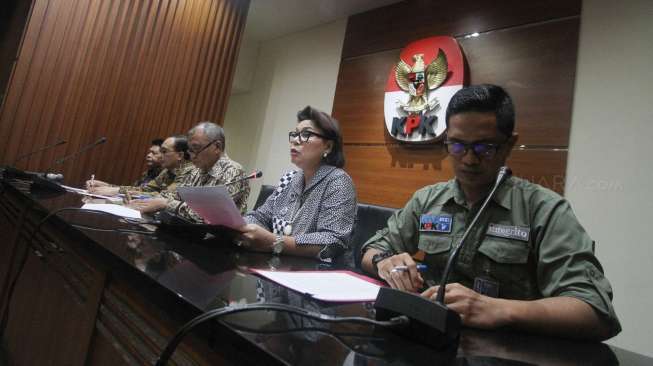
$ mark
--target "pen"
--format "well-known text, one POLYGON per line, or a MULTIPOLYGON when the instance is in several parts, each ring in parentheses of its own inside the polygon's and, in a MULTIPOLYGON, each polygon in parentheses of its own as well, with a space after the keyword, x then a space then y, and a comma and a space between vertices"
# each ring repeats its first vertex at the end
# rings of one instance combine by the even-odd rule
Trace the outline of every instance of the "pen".
POLYGON ((91 174, 90 183, 90 188, 93 188, 94 186, 94 178, 95 178, 94 174, 91 174))
MULTIPOLYGON (((391 273, 402 272, 404 272, 408 270, 408 267, 403 265, 402 266, 398 266, 394 267, 391 271, 391 273)), ((418 271, 424 271, 428 269, 428 266, 424 264, 417 264, 416 266, 418 271)))

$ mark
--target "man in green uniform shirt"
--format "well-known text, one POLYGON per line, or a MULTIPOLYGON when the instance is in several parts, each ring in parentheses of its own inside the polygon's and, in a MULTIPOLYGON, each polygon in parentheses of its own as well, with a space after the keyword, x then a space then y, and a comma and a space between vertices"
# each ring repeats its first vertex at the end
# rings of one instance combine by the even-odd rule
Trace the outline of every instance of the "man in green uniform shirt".
MULTIPOLYGON (((602 340, 617 335, 621 328, 611 302, 612 290, 594 253, 594 243, 576 219, 568 202, 551 190, 512 176, 502 185, 466 241, 445 291, 445 304, 460 315, 464 325, 480 328, 510 327, 566 337, 602 340)), ((518 137, 514 131, 514 111, 511 97, 501 88, 492 84, 465 87, 453 96, 446 112, 447 132, 445 146, 450 156, 456 177, 452 180, 425 187, 417 191, 403 209, 397 211, 388 221, 386 228, 378 232, 364 244, 362 265, 365 270, 385 280, 394 288, 420 293, 424 298, 435 299, 438 286, 427 286, 439 282, 451 249, 458 244, 465 230, 494 184, 499 168, 504 165, 518 137), (419 252, 429 270, 423 276, 418 272, 413 256, 419 252), (392 271, 397 266, 406 266, 408 271, 392 271)))

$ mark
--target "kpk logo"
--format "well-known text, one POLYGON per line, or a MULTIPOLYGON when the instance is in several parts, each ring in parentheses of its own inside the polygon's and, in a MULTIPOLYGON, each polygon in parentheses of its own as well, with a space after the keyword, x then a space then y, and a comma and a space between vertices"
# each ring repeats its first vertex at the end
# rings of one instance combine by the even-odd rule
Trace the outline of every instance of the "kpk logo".
POLYGON ((447 106, 452 96, 463 86, 464 72, 462 53, 458 44, 454 38, 443 36, 436 36, 412 42, 402 50, 399 62, 390 71, 385 91, 384 111, 386 127, 391 136, 398 140, 408 142, 431 142, 439 139, 446 129, 445 114, 447 106))

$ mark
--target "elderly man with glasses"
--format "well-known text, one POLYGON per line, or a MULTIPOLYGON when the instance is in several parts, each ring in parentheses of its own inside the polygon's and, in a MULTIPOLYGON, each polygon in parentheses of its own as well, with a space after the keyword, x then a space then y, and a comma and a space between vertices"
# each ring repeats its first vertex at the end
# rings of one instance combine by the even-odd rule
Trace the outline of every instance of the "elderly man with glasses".
MULTIPOLYGON (((213 122, 202 122, 188 131, 188 153, 195 168, 183 177, 183 180, 178 183, 176 187, 215 186, 233 182, 226 187, 240 211, 244 214, 246 210, 247 200, 250 190, 249 184, 247 180, 238 181, 245 176, 242 166, 229 158, 225 152, 225 138, 223 128, 213 122)), ((136 207, 142 212, 152 212, 164 209, 178 214, 195 222, 203 222, 202 218, 189 208, 179 197, 176 190, 168 190, 160 193, 164 200, 137 200, 132 202, 132 206, 136 207)))
MULTIPOLYGON (((444 293, 444 304, 460 314, 463 324, 471 327, 488 328, 508 327, 565 337, 600 340, 615 336, 621 329, 611 301, 612 289, 594 252, 594 243, 579 223, 567 201, 552 191, 516 177, 509 177, 499 189, 459 253, 458 261, 444 293)), ((387 281, 391 287, 413 292, 420 292, 423 297, 434 300, 439 286, 428 286, 439 282, 452 248, 457 244, 494 184, 499 168, 504 165, 518 137, 514 131, 514 111, 511 98, 502 88, 492 85, 478 85, 461 89, 452 98, 446 112, 447 133, 445 147, 451 158, 455 179, 422 188, 416 192, 403 209, 397 211, 388 221, 386 228, 378 232, 364 244, 362 265, 365 270, 387 281), (420 274, 416 262, 421 259, 429 270, 420 274)))

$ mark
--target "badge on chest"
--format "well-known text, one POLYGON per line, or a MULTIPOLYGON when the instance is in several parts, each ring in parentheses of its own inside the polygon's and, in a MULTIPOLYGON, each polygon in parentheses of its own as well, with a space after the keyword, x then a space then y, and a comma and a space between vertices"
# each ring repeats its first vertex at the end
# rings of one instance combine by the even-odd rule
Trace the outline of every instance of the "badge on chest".
POLYGON ((451 233, 452 230, 453 220, 451 215, 442 214, 440 215, 427 215, 425 214, 420 216, 420 232, 428 232, 451 233))

